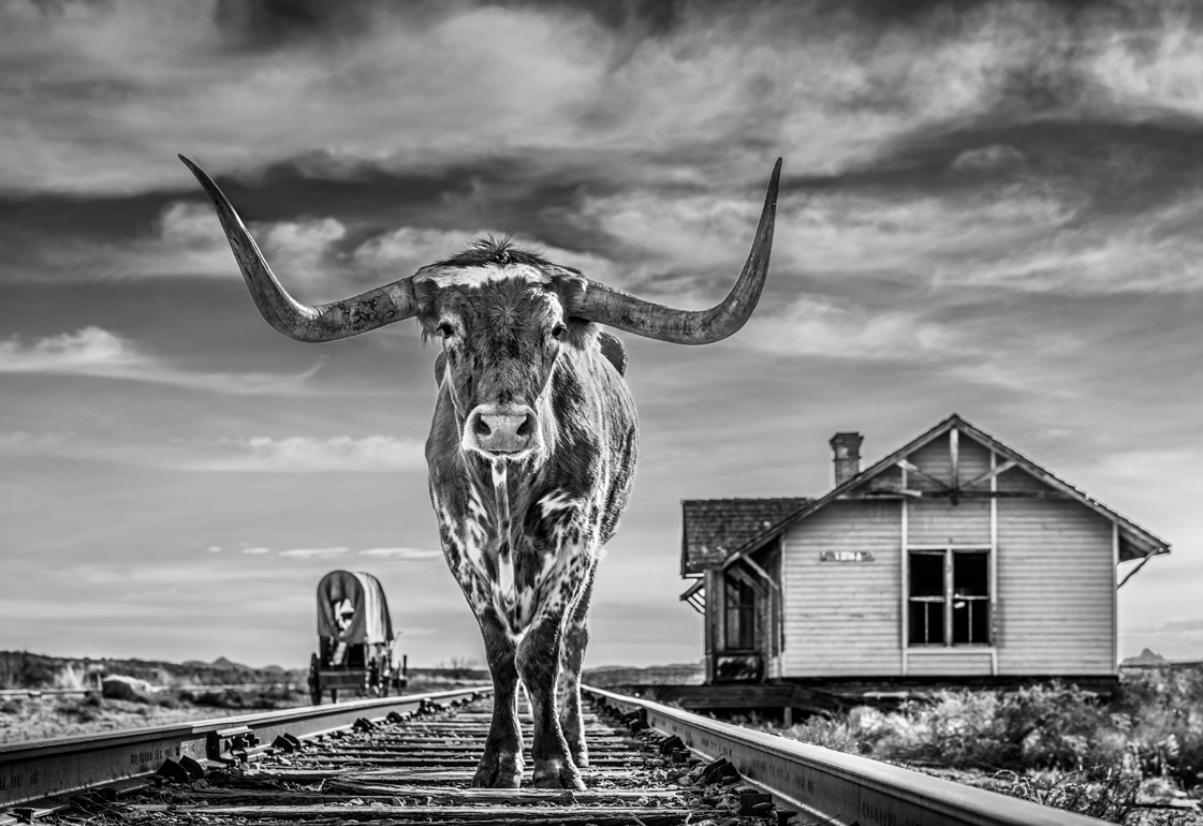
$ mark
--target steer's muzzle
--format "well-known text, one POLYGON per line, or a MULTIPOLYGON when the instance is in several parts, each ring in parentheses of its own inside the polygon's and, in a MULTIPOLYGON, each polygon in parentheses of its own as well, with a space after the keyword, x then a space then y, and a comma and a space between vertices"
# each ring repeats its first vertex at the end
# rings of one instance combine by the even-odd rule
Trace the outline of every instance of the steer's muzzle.
POLYGON ((537 419, 533 409, 524 405, 507 405, 483 404, 472 410, 465 423, 462 445, 465 450, 473 450, 490 458, 519 458, 535 446, 537 419))

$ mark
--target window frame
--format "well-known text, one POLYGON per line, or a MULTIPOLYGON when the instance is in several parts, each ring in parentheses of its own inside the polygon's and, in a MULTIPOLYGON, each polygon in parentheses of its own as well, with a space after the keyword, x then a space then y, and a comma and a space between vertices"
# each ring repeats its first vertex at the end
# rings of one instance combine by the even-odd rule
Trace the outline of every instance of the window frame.
POLYGON ((757 651, 759 643, 759 632, 757 618, 757 601, 760 597, 755 587, 750 583, 734 577, 724 577, 723 619, 723 651, 757 651), (734 640, 731 635, 733 614, 737 619, 737 630, 745 633, 750 642, 747 646, 737 644, 746 640, 734 640), (733 588, 737 590, 740 597, 747 595, 749 599, 740 599, 733 601, 731 597, 733 588))
MULTIPOLYGON (((913 545, 906 548, 906 576, 904 581, 906 608, 906 649, 911 650, 983 649, 993 649, 996 634, 994 626, 996 612, 994 603, 996 590, 992 560, 993 549, 984 545, 953 545, 931 546, 913 545), (986 625, 987 640, 982 641, 969 640, 962 642, 955 641, 955 605, 957 601, 985 603, 988 614, 986 625), (986 594, 958 595, 955 588, 954 569, 957 554, 971 554, 983 557, 986 577, 986 594), (943 589, 940 595, 913 595, 914 556, 940 556, 943 570, 943 589), (915 629, 911 617, 912 605, 918 603, 941 603, 941 640, 936 642, 917 641, 913 638, 915 629)), ((968 627, 971 638, 973 626, 971 621, 968 627)))

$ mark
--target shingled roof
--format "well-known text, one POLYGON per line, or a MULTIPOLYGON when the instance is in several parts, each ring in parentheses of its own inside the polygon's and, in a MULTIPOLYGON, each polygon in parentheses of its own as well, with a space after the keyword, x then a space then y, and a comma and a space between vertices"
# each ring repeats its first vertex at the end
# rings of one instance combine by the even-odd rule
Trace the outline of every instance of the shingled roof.
POLYGON ((683 524, 681 566, 682 577, 701 573, 707 565, 722 562, 729 553, 746 544, 755 537, 762 534, 812 500, 800 497, 760 498, 682 500, 683 524))

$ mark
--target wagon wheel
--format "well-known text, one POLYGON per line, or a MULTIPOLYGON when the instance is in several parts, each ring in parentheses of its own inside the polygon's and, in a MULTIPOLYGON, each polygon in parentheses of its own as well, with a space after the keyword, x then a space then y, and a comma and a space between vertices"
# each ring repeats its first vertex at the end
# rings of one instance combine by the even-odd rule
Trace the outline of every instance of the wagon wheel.
POLYGON ((316 705, 321 705, 322 690, 320 682, 320 659, 315 652, 311 657, 308 679, 308 685, 311 704, 316 705))
POLYGON ((382 697, 387 697, 390 692, 390 688, 392 681, 392 670, 389 662, 386 657, 381 657, 379 661, 379 666, 377 670, 377 676, 378 694, 382 697))
POLYGON ((367 672, 365 675, 365 682, 366 694, 369 696, 382 696, 382 684, 380 663, 378 659, 373 658, 369 661, 367 672))

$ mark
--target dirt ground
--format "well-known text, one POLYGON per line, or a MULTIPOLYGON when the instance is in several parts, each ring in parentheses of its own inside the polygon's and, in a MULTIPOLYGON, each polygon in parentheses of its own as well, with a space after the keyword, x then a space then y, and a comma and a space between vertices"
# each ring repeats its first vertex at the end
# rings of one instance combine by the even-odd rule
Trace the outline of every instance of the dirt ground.
MULTIPOLYGON (((70 695, 0 696, 0 744, 6 744, 119 731, 254 713, 274 709, 309 705, 308 693, 276 686, 264 689, 234 689, 218 687, 188 691, 164 691, 148 703, 102 698, 98 695, 70 695)), ((442 679, 423 676, 413 682, 405 693, 420 693, 478 685, 479 681, 442 679)))
POLYGON ((38 697, 6 697, 0 700, 0 745, 39 740, 71 737, 224 717, 251 712, 244 708, 218 708, 174 701, 167 704, 147 704, 120 700, 62 695, 45 695, 38 697))

